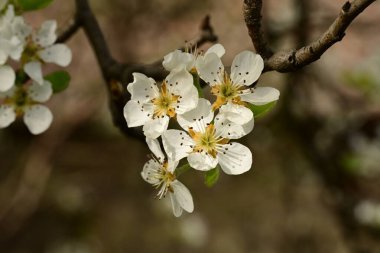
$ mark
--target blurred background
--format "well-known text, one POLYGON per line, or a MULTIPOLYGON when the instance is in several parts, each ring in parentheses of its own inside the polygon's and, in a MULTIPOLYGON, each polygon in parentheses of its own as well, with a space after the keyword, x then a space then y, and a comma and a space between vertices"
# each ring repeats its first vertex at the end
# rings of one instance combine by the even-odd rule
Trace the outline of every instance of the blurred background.
MULTIPOLYGON (((107 103, 107 92, 92 50, 83 32, 79 31, 68 42, 75 56, 69 70, 73 78, 69 89, 53 97, 49 104, 55 117, 52 127, 40 137, 31 136, 22 122, 0 132, 0 252, 15 253, 41 253, 202 252, 219 253, 372 252, 380 252, 380 38, 379 30, 380 4, 376 2, 359 16, 349 28, 344 39, 328 50, 320 60, 294 73, 284 74, 272 72, 263 74, 257 85, 275 87, 281 90, 280 100, 270 114, 256 120, 254 131, 242 141, 253 151, 253 169, 241 176, 228 176, 223 173, 213 189, 203 185, 203 174, 194 171, 181 178, 193 194, 196 209, 193 214, 175 218, 167 201, 154 199, 155 190, 141 179, 140 172, 149 152, 145 143, 122 134, 113 126, 107 103)), ((92 0, 90 3, 103 30, 113 55, 118 61, 148 63, 159 59, 169 52, 184 45, 186 41, 195 41, 200 35, 199 25, 206 14, 210 14, 212 24, 227 52, 223 59, 226 66, 230 65, 235 55, 244 49, 253 50, 242 15, 242 1, 214 0, 116 0, 108 1, 92 0)), ((281 1, 269 0, 264 2, 263 25, 270 46, 276 51, 300 47, 317 38, 333 22, 345 0, 291 0, 281 1)), ((37 28, 45 19, 57 19, 62 31, 74 15, 74 1, 55 0, 53 4, 43 11, 27 14, 26 19, 37 28)))

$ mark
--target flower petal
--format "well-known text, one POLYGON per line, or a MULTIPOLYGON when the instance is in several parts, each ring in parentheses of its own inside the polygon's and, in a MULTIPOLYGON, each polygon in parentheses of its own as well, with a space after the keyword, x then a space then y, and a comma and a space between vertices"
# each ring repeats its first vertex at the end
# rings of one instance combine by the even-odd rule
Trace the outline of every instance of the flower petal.
POLYGON ((33 82, 32 85, 28 88, 27 92, 29 97, 33 100, 41 103, 45 102, 49 100, 53 93, 53 91, 52 86, 50 82, 45 80, 42 85, 37 84, 39 83, 33 82))
POLYGON ((14 70, 10 66, 6 65, 2 66, 0 66, 0 92, 4 92, 8 90, 14 85, 16 77, 14 70))
POLYGON ((177 180, 176 180, 172 182, 171 186, 173 189, 174 194, 175 198, 181 207, 186 211, 190 213, 192 213, 194 209, 194 205, 191 193, 190 192, 187 187, 177 180))
POLYGON ((182 214, 183 210, 179 203, 178 202, 174 194, 170 192, 169 193, 169 194, 171 202, 173 213, 175 217, 180 217, 182 214))
POLYGON ((170 160, 177 161, 189 155, 189 154, 193 149, 194 142, 191 138, 186 132, 179 130, 170 129, 165 132, 162 136, 163 145, 166 152, 170 160))
POLYGON ((198 102, 197 107, 181 115, 177 115, 177 120, 180 125, 183 129, 188 130, 189 127, 193 127, 195 131, 199 132, 203 130, 207 124, 211 122, 213 119, 214 115, 211 104, 208 100, 201 98, 200 98, 198 102))
POLYGON ((242 100, 255 105, 263 105, 271 102, 276 101, 279 99, 280 93, 277 89, 270 87, 259 87, 255 88, 253 93, 245 94, 240 96, 242 100))
POLYGON ((233 142, 222 146, 222 150, 218 153, 218 157, 219 163, 222 169, 226 174, 235 175, 241 174, 251 169, 252 163, 252 154, 250 150, 245 146, 239 143, 233 142))
POLYGON ((10 124, 14 122, 16 118, 16 114, 13 107, 9 105, 0 105, 0 128, 5 128, 9 126, 10 124))
POLYGON ((219 114, 223 114, 228 120, 237 124, 245 124, 250 121, 253 117, 253 115, 252 111, 244 106, 236 104, 231 103, 227 103, 229 104, 223 105, 220 109, 219 114))
POLYGON ((199 75, 201 79, 202 79, 208 84, 212 86, 217 84, 221 84, 223 80, 224 71, 224 67, 220 59, 217 54, 213 53, 209 53, 204 57, 199 57, 196 63, 196 68, 199 75))
POLYGON ((26 24, 24 18, 21 16, 17 16, 13 19, 12 24, 12 29, 16 37, 23 43, 25 43, 26 39, 32 32, 32 27, 26 24))
POLYGON ((36 33, 33 37, 34 42, 44 48, 51 45, 56 41, 57 37, 56 33, 57 23, 55 20, 46 20, 40 27, 36 33))
POLYGON ((69 65, 71 63, 72 59, 72 53, 70 49, 70 48, 63 44, 56 44, 54 45, 46 48, 38 52, 39 57, 46 63, 54 63, 60 66, 65 67, 69 65))
POLYGON ((149 148, 156 157, 157 158, 158 158, 160 162, 163 162, 165 159, 165 157, 162 151, 159 143, 157 139, 146 138, 146 141, 149 148))
POLYGON ((194 152, 196 153, 191 153, 187 158, 190 166, 195 169, 198 170, 203 171, 207 171, 212 169, 216 167, 218 163, 218 159, 211 156, 206 153, 202 152, 194 152))
POLYGON ((147 122, 152 119, 153 111, 154 110, 152 105, 148 104, 141 105, 141 104, 133 100, 129 100, 131 101, 128 101, 124 108, 124 116, 127 122, 128 127, 135 127, 143 125, 147 122))
POLYGON ((192 54, 180 51, 181 50, 176 50, 164 56, 163 65, 166 70, 171 71, 175 69, 185 69, 189 72, 193 67, 195 63, 195 58, 192 54))
POLYGON ((33 105, 25 108, 24 121, 30 132, 35 135, 41 134, 49 128, 52 122, 53 118, 53 116, 51 112, 46 106, 40 105, 33 105))
POLYGON ((147 121, 143 127, 143 131, 146 137, 151 138, 157 138, 162 135, 161 134, 167 130, 169 122, 169 117, 165 115, 165 116, 160 117, 147 121))
POLYGON ((42 85, 44 82, 42 74, 41 63, 37 61, 33 61, 28 63, 24 65, 24 71, 28 74, 30 78, 39 84, 42 85))
POLYGON ((157 178, 156 173, 160 170, 162 165, 160 163, 153 159, 150 159, 149 161, 145 163, 142 172, 141 170, 141 175, 143 179, 147 182, 151 184, 155 184, 159 183, 160 180, 157 178))
POLYGON ((145 102, 149 101, 158 96, 159 92, 154 79, 150 78, 143 74, 134 72, 136 73, 133 73, 134 80, 133 82, 128 84, 127 89, 128 91, 131 95, 131 99, 136 101, 145 102))
POLYGON ((171 72, 166 79, 167 84, 169 92, 180 96, 180 97, 175 110, 177 114, 182 114, 189 111, 193 109, 197 106, 198 102, 198 92, 196 88, 193 84, 193 78, 191 74, 184 69, 176 70, 171 72))
POLYGON ((254 124, 254 117, 252 117, 252 119, 246 123, 242 125, 241 124, 237 124, 227 119, 224 114, 218 114, 215 118, 214 122, 216 131, 220 133, 220 134, 223 138, 232 139, 238 139, 248 134, 253 130, 254 124))
POLYGON ((221 44, 217 43, 212 46, 205 52, 205 56, 206 56, 211 53, 215 53, 220 59, 225 53, 225 49, 221 44))
POLYGON ((234 59, 232 63, 231 70, 231 80, 236 84, 246 85, 250 85, 256 81, 261 74, 264 67, 264 63, 261 56, 250 51, 243 51, 237 55, 234 59))

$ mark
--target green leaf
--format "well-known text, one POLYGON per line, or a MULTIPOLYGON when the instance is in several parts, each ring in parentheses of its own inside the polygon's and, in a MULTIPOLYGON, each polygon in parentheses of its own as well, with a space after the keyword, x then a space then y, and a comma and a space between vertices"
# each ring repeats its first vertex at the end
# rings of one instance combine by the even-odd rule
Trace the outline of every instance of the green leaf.
POLYGON ((15 2, 16 6, 20 8, 23 11, 30 11, 42 9, 46 7, 54 1, 52 0, 15 0, 15 2))
POLYGON ((44 77, 44 79, 50 82, 51 82, 53 90, 54 93, 58 93, 61 92, 67 88, 71 79, 69 73, 65 71, 56 71, 44 77))
POLYGON ((277 101, 274 101, 264 105, 257 105, 249 104, 249 107, 253 113, 255 118, 258 118, 265 115, 267 113, 274 107, 277 101))
POLYGON ((218 181, 220 172, 220 167, 219 165, 213 169, 209 170, 210 171, 205 172, 204 183, 207 185, 205 186, 212 187, 218 181))

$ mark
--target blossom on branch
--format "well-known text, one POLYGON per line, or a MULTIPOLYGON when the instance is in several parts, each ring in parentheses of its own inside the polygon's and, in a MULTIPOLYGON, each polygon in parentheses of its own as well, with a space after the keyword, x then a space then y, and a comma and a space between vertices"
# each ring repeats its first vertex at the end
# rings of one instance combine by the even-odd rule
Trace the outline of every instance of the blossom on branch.
POLYGON ((170 119, 189 111, 196 107, 198 102, 198 93, 196 88, 193 84, 193 76, 183 69, 182 70, 171 72, 158 88, 154 80, 140 73, 133 73, 134 81, 129 84, 127 88, 131 95, 131 100, 127 102, 124 108, 124 115, 129 127, 143 126, 144 135, 150 138, 157 138, 167 129, 170 119))
POLYGON ((193 200, 190 191, 181 182, 176 179, 174 172, 178 164, 178 161, 174 161, 166 158, 162 151, 159 143, 157 139, 153 139, 147 138, 146 141, 149 147, 153 154, 151 159, 145 164, 141 173, 142 176, 145 181, 151 184, 159 190, 157 197, 160 199, 164 197, 168 194, 170 198, 174 215, 177 217, 181 216, 182 212, 184 210, 190 213, 193 212, 194 208, 193 200))
POLYGON ((257 81, 264 67, 264 63, 261 56, 249 51, 243 51, 234 58, 231 68, 231 76, 226 72, 220 58, 215 54, 211 54, 203 61, 198 61, 196 66, 200 77, 202 79, 211 86, 211 93, 216 96, 216 100, 213 104, 213 110, 219 109, 223 105, 227 105, 235 115, 241 114, 244 117, 236 117, 236 123, 242 124, 248 122, 253 116, 252 112, 246 107, 250 104, 257 105, 263 105, 278 100, 279 96, 279 92, 276 88, 266 87, 250 88, 248 87, 257 81))
MULTIPOLYGON (((177 130, 167 130, 163 135, 163 141, 164 147, 170 159, 178 161, 186 156, 190 166, 197 170, 206 171, 213 169, 219 164, 225 173, 233 175, 241 174, 249 170, 252 164, 252 155, 250 150, 242 144, 230 141, 234 136, 230 133, 239 126, 226 120, 224 114, 220 117, 217 115, 215 119, 219 119, 213 123, 214 115, 210 102, 205 99, 200 99, 197 108, 178 117, 178 122, 185 131, 177 130)), ((248 134, 253 127, 253 123, 251 120, 245 127, 248 134)))
POLYGON ((53 92, 50 82, 44 81, 43 85, 40 85, 34 82, 30 85, 19 86, 15 86, 6 92, 0 93, 0 128, 5 128, 15 121, 17 117, 23 117, 24 122, 32 134, 38 135, 48 129, 52 122, 53 116, 50 110, 45 106, 40 104, 49 100, 53 92))

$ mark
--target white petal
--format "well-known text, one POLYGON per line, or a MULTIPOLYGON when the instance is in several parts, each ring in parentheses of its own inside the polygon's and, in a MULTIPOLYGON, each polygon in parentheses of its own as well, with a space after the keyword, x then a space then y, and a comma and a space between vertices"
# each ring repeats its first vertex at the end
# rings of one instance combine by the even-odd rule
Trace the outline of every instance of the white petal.
POLYGON ((231 139, 238 139, 248 134, 253 130, 254 124, 254 117, 252 117, 252 119, 246 123, 242 125, 232 122, 226 118, 224 114, 218 114, 215 118, 215 122, 214 122, 216 130, 222 134, 220 135, 224 138, 231 139))
POLYGON ((0 92, 0 99, 9 98, 13 97, 16 91, 17 91, 17 87, 15 85, 13 86, 8 90, 4 92, 0 92))
POLYGON ((218 159, 211 156, 205 153, 195 152, 196 153, 191 153, 187 158, 190 166, 195 169, 198 170, 203 171, 207 171, 212 169, 216 167, 218 163, 218 159))
POLYGON ((131 99, 137 101, 144 102, 149 101, 158 96, 159 92, 154 80, 155 79, 149 78, 145 75, 140 73, 133 73, 134 80, 133 82, 128 84, 127 89, 128 91, 131 95, 131 99))
POLYGON ((234 59, 232 63, 231 70, 231 79, 234 83, 239 84, 246 85, 250 85, 258 79, 261 74, 264 67, 264 63, 261 56, 250 51, 243 51, 237 55, 234 59))
POLYGON ((171 202, 173 213, 175 217, 179 217, 181 216, 183 211, 182 207, 181 207, 173 193, 169 192, 169 194, 171 202))
POLYGON ((32 105, 34 106, 27 107, 25 108, 24 117, 24 122, 28 128, 31 133, 36 135, 40 134, 45 131, 49 128, 52 122, 53 118, 53 116, 51 112, 46 106, 40 105, 32 105))
POLYGON ((173 189, 174 194, 175 198, 181 207, 186 211, 190 213, 192 213, 194 209, 194 206, 192 196, 190 192, 187 187, 177 180, 176 180, 172 182, 171 186, 173 189))
POLYGON ((6 64, 4 63, 7 61, 8 57, 8 53, 6 51, 8 50, 4 50, 2 44, 0 40, 0 65, 6 64))
POLYGON ((255 88, 253 93, 242 95, 240 96, 242 100, 255 105, 263 105, 271 102, 276 101, 279 99, 280 93, 277 89, 270 87, 259 87, 255 88))
POLYGON ((147 182, 151 184, 155 184, 159 183, 160 180, 155 176, 158 170, 159 171, 161 169, 162 165, 155 160, 154 159, 150 159, 149 161, 145 163, 142 172, 141 170, 141 175, 143 179, 147 182))
POLYGON ((171 160, 178 161, 183 158, 189 155, 189 153, 193 150, 192 146, 195 144, 191 138, 186 132, 178 130, 170 129, 165 132, 162 136, 163 144, 165 151, 170 159, 171 160))
POLYGON ((245 146, 239 143, 234 142, 225 145, 224 144, 222 150, 218 153, 218 157, 219 163, 222 169, 226 174, 235 175, 241 174, 251 169, 252 163, 252 154, 250 150, 245 146))
POLYGON ((230 103, 227 104, 222 106, 220 109, 219 113, 224 115, 228 120, 237 124, 245 124, 250 121, 253 117, 253 115, 252 111, 244 106, 236 104, 230 103))
POLYGON ((169 123, 169 117, 165 115, 165 116, 157 118, 147 121, 143 127, 143 131, 146 137, 151 138, 158 138, 162 133, 166 131, 169 123))
POLYGON ((15 82, 16 76, 14 71, 10 66, 4 65, 5 66, 0 66, 0 92, 3 92, 8 90, 13 86, 15 82))
POLYGON ((162 162, 165 160, 165 157, 162 151, 159 143, 157 139, 146 138, 146 141, 149 148, 156 157, 162 162))
POLYGON ((179 161, 175 161, 170 159, 168 159, 168 163, 167 170, 172 173, 174 173, 174 172, 176 169, 179 163, 179 161))
POLYGON ((194 55, 178 50, 176 50, 164 56, 163 65, 166 70, 171 71, 175 69, 183 69, 183 68, 189 71, 193 68, 195 59, 194 55))
POLYGON ((33 37, 34 42, 43 47, 43 48, 51 45, 56 41, 57 37, 56 33, 57 23, 55 20, 46 20, 41 26, 37 32, 33 37))
POLYGON ((31 79, 35 81, 39 84, 42 85, 44 82, 42 74, 41 63, 37 61, 33 61, 28 63, 24 65, 24 71, 28 74, 31 79))
POLYGON ((189 111, 193 109, 197 106, 198 102, 198 93, 197 89, 193 84, 193 76, 188 72, 184 69, 176 70, 171 72, 166 79, 167 86, 170 93, 180 96, 180 97, 175 110, 177 114, 182 114, 189 111))
POLYGON ((181 115, 177 115, 177 120, 180 125, 183 129, 188 130, 189 127, 193 127, 195 131, 199 132, 203 130, 209 122, 210 123, 213 119, 214 115, 211 104, 208 100, 201 98, 200 98, 198 102, 197 107, 192 110, 185 113, 181 115))
POLYGON ((218 43, 219 44, 215 44, 212 46, 206 51, 205 56, 206 56, 211 53, 215 53, 220 59, 225 53, 225 49, 222 45, 218 43))
POLYGON ((128 101, 124 108, 124 116, 127 122, 128 127, 135 127, 143 125, 148 121, 152 119, 153 111, 153 106, 148 104, 146 104, 142 105, 137 102, 133 100, 129 100, 131 101, 128 101))
POLYGON ((54 45, 49 47, 42 50, 38 52, 39 57, 46 63, 54 63, 60 66, 64 67, 68 66, 71 62, 72 58, 72 53, 70 49, 66 45, 62 44, 56 44, 54 45))
POLYGON ((223 79, 224 71, 224 67, 222 63, 220 58, 214 53, 210 53, 203 57, 199 57, 199 61, 198 59, 196 63, 196 68, 199 75, 201 79, 203 79, 207 84, 212 85, 218 84, 222 83, 223 79))
POLYGON ((53 93, 53 91, 52 86, 50 82, 45 80, 43 84, 41 85, 37 84, 39 83, 33 82, 32 84, 28 89, 27 91, 30 98, 35 101, 38 102, 42 103, 48 101, 52 95, 53 93))
POLYGON ((16 114, 13 107, 9 105, 0 105, 0 128, 4 128, 9 126, 10 124, 14 122, 16 118, 16 114))
POLYGON ((16 16, 13 20, 12 25, 12 29, 16 37, 19 38, 20 41, 25 42, 26 38, 32 33, 32 27, 26 24, 23 17, 21 16, 16 16))

